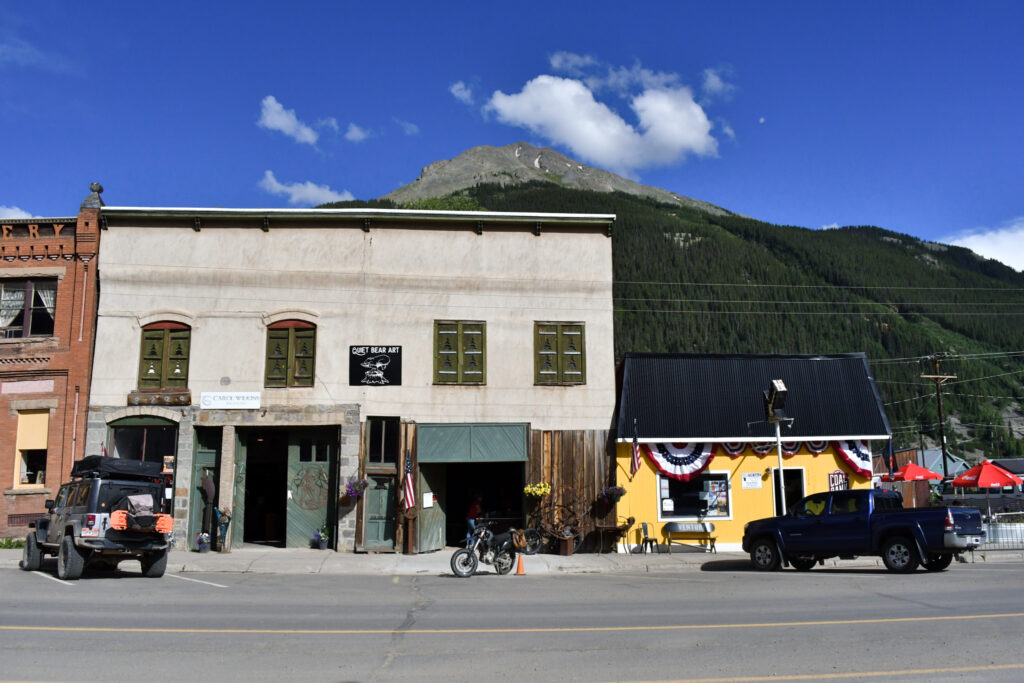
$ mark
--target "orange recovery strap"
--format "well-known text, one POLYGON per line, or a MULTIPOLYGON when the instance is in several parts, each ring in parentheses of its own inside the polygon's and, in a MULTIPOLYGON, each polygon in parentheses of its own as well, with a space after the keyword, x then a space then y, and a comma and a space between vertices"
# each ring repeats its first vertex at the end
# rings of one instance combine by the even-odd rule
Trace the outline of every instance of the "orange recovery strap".
POLYGON ((127 529, 127 511, 123 510, 115 510, 110 515, 110 524, 113 529, 120 531, 127 529))
POLYGON ((170 515, 161 513, 157 515, 156 531, 160 533, 170 533, 173 529, 173 519, 170 515))

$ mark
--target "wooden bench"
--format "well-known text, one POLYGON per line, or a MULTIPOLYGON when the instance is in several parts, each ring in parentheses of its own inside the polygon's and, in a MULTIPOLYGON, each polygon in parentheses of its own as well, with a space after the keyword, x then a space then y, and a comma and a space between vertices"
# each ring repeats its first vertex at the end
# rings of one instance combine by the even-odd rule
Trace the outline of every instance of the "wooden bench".
MULTIPOLYGON (((703 542, 702 549, 708 552, 717 553, 713 533, 715 528, 712 522, 670 522, 665 524, 662 530, 667 542, 670 554, 674 536, 678 536, 703 542)), ((677 540, 680 545, 688 545, 677 540)))

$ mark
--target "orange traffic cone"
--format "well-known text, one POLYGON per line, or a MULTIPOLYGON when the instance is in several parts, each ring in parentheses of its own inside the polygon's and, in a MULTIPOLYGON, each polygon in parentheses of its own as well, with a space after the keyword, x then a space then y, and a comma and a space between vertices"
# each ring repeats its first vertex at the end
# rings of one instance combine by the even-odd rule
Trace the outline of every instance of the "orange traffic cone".
POLYGON ((526 573, 524 567, 523 556, 520 552, 518 555, 518 564, 517 568, 516 575, 525 575, 526 573))

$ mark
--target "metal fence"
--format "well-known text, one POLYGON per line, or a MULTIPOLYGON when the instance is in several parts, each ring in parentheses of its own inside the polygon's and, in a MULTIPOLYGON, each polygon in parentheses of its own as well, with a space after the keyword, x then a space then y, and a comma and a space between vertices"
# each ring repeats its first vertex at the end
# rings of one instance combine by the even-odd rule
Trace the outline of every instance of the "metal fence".
POLYGON ((1018 513, 994 514, 991 521, 984 524, 986 535, 985 541, 979 550, 1024 550, 1024 514, 1018 513))

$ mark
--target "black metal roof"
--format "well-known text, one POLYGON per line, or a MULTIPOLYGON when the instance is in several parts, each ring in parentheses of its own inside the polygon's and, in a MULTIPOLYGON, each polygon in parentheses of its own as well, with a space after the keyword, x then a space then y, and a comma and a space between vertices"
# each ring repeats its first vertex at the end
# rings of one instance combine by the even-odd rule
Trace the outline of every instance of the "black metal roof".
POLYGON ((782 425, 782 440, 888 439, 892 433, 864 353, 810 356, 796 355, 723 355, 652 353, 630 353, 625 356, 616 438, 630 441, 634 435, 634 417, 640 441, 706 442, 751 441, 775 439, 775 426, 766 422, 763 395, 773 379, 782 379, 788 391, 784 409, 787 417, 794 418, 790 426, 782 425))

